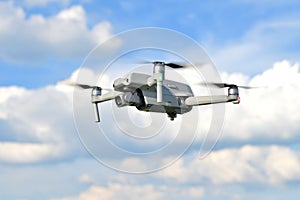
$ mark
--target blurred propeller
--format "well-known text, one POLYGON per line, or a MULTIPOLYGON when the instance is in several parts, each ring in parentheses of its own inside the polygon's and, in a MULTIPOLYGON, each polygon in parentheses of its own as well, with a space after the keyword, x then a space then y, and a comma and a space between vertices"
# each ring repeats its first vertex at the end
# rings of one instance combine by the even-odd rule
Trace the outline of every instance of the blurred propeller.
POLYGON ((98 86, 92 86, 87 84, 73 83, 69 83, 66 85, 68 85, 81 88, 82 89, 88 89, 99 88, 103 90, 112 91, 112 89, 103 88, 98 86))
POLYGON ((167 63, 160 61, 143 61, 138 63, 145 64, 160 64, 171 67, 172 68, 176 69, 185 68, 189 66, 189 64, 173 63, 167 63))
POLYGON ((240 86, 233 84, 221 83, 208 82, 204 83, 200 83, 200 85, 207 86, 212 86, 220 88, 232 87, 236 87, 244 89, 254 89, 261 88, 261 87, 245 86, 240 86))
POLYGON ((69 83, 68 85, 81 88, 82 89, 90 89, 98 87, 99 86, 93 86, 85 84, 73 83, 69 83))
POLYGON ((187 66, 183 65, 181 65, 174 63, 164 63, 164 65, 168 66, 175 69, 184 68, 188 67, 187 66))

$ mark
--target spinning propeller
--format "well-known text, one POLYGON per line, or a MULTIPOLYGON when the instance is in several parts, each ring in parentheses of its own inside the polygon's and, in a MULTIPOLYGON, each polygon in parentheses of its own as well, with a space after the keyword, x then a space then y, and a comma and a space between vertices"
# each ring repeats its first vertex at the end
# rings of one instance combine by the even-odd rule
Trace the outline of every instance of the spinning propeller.
POLYGON ((176 69, 184 68, 188 67, 188 65, 176 63, 167 63, 160 61, 143 61, 139 63, 144 64, 150 64, 159 65, 166 66, 176 69))
POLYGON ((81 88, 82 89, 92 89, 97 87, 99 86, 93 86, 86 84, 73 83, 69 83, 68 85, 81 88))
POLYGON ((103 88, 99 86, 94 86, 86 84, 74 83, 68 83, 68 85, 76 87, 83 89, 97 89, 95 88, 102 90, 112 91, 112 89, 104 88, 103 88))
POLYGON ((261 88, 261 87, 245 86, 239 86, 234 84, 220 83, 209 82, 205 83, 200 83, 201 85, 212 86, 220 88, 224 88, 228 87, 230 88, 232 87, 236 87, 244 89, 254 89, 261 88))

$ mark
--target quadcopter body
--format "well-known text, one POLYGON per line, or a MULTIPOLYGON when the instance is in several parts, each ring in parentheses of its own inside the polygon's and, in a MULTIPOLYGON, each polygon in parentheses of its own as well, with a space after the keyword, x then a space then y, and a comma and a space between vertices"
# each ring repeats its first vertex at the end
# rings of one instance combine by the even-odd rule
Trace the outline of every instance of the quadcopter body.
MULTIPOLYGON (((187 84, 171 80, 165 80, 165 66, 177 69, 178 68, 183 68, 184 66, 172 63, 166 63, 158 61, 154 62, 150 62, 154 65, 153 72, 153 76, 141 73, 131 73, 125 77, 116 79, 113 85, 114 90, 106 93, 102 94, 102 88, 97 86, 91 86, 80 84, 75 85, 85 89, 92 88, 92 92, 91 101, 94 106, 95 120, 96 122, 100 122, 99 110, 98 109, 98 104, 113 99, 118 107, 131 106, 135 106, 139 111, 166 113, 171 120, 174 120, 178 114, 183 114, 191 111, 193 106, 197 106, 211 104, 231 102, 235 103, 239 103, 240 101, 238 86, 233 84, 217 83, 207 83, 221 88, 228 87, 228 95, 198 96, 194 96, 193 92, 190 86, 187 84)), ((251 88, 240 86, 247 89, 251 88)))

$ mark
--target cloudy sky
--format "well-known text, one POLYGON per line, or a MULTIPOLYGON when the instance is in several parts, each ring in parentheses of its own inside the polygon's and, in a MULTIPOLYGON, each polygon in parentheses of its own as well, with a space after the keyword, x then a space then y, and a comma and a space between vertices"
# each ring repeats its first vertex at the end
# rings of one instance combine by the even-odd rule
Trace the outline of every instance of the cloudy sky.
MULTIPOLYGON (((147 2, 139 1, 42 0, 0 1, 0 173, 0 199, 7 199, 142 199, 152 200, 169 199, 294 199, 299 196, 300 176, 300 93, 300 47, 300 4, 297 0, 253 1, 246 0, 214 1, 151 1, 147 2), (238 105, 226 104, 225 119, 217 146, 202 160, 199 156, 200 141, 179 158, 175 150, 157 156, 161 165, 172 160, 177 160, 167 167, 155 172, 135 175, 116 171, 102 164, 87 152, 78 134, 78 126, 73 114, 73 89, 60 83, 67 81, 75 81, 81 65, 88 54, 96 45, 121 32, 140 27, 158 27, 170 29, 183 33, 201 45, 214 63, 224 81, 244 85, 267 86, 260 89, 239 92, 243 102, 238 105)), ((125 169, 143 169, 158 161, 148 158, 126 157, 107 152, 109 163, 116 163, 125 169)), ((203 118, 198 121, 206 123, 211 107, 203 107, 203 118)), ((137 112, 130 118, 136 120, 147 117, 139 123, 146 123, 150 116, 143 115, 136 117, 137 112)), ((156 143, 148 146, 141 145, 136 148, 140 150, 160 146, 156 143)), ((132 143, 116 138, 117 142, 129 148, 132 143)), ((111 136, 115 138, 114 127, 106 124, 102 126, 111 130, 111 136)), ((110 151, 99 144, 95 144, 99 151, 110 151)), ((84 124, 79 125, 89 133, 91 126, 84 124)), ((87 70, 88 77, 92 79, 95 74, 87 70)), ((169 137, 164 137, 159 140, 163 144, 169 137)), ((90 113, 88 109, 82 108, 81 112, 90 113)), ((111 117, 104 108, 103 115, 111 117)), ((174 146, 179 148, 181 143, 177 142, 174 146)), ((89 97, 89 92, 82 92, 89 97)))

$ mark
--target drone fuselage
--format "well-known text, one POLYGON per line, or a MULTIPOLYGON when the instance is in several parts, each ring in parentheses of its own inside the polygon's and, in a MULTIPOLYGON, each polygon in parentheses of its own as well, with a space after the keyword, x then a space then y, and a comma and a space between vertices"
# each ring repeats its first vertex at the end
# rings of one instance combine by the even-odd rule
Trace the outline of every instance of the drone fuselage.
POLYGON ((132 73, 124 78, 120 78, 115 81, 113 86, 115 91, 122 92, 115 99, 116 104, 120 107, 127 106, 136 106, 137 109, 141 111, 167 113, 169 117, 173 120, 176 116, 176 114, 183 114, 190 111, 193 107, 185 105, 185 99, 194 95, 189 85, 182 83, 174 81, 168 80, 163 80, 162 95, 162 101, 160 102, 157 101, 157 85, 152 81, 152 77, 146 74, 138 73, 132 73))
POLYGON ((114 91, 102 94, 101 91, 101 87, 94 87, 92 91, 92 97, 91 102, 93 103, 95 112, 95 121, 99 122, 100 120, 98 108, 98 104, 110 100, 115 100, 117 107, 134 106, 141 111, 150 112, 167 113, 168 117, 172 120, 179 114, 183 114, 191 111, 193 106, 231 102, 236 103, 240 103, 238 88, 236 85, 228 85, 228 95, 202 96, 194 96, 191 87, 187 84, 171 80, 164 79, 164 68, 161 68, 163 64, 158 62, 155 66, 153 76, 141 73, 131 73, 123 78, 119 78, 115 80, 113 85, 114 91))

